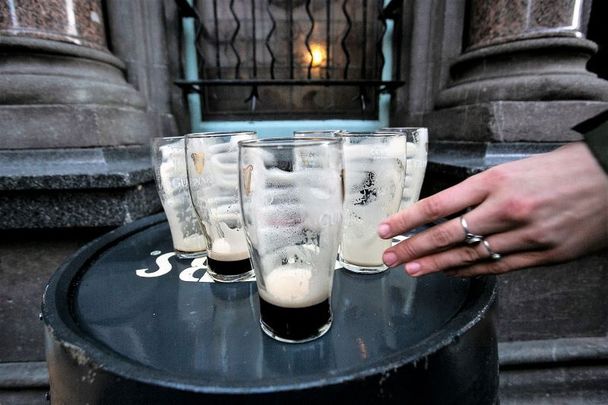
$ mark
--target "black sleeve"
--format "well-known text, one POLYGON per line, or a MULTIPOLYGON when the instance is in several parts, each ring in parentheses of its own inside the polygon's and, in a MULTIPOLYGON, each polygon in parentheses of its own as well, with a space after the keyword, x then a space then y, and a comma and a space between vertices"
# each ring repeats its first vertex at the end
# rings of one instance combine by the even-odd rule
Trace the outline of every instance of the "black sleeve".
POLYGON ((608 174, 608 110, 577 125, 571 129, 583 134, 585 142, 598 162, 606 173, 608 174))

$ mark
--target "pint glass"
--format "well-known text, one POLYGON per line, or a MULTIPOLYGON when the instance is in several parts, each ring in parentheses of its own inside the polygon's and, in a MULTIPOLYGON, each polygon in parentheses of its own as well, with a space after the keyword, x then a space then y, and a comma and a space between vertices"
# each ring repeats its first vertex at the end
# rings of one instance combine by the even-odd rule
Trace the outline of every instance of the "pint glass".
POLYGON ((339 259, 345 269, 359 273, 377 273, 387 269, 382 260, 384 250, 391 246, 391 240, 383 240, 377 234, 377 227, 382 220, 398 211, 403 189, 403 178, 405 174, 405 154, 406 142, 405 135, 400 133, 341 132, 338 137, 343 139, 345 197, 343 220, 343 231, 339 259))
POLYGON ((200 222, 193 208, 188 189, 187 173, 185 155, 185 142, 184 137, 164 137, 152 139, 152 159, 158 193, 168 222, 176 255, 180 258, 194 258, 202 256, 206 253, 206 242, 200 222))
POLYGON ((321 336, 330 328, 332 320, 331 295, 336 256, 341 233, 343 197, 342 190, 342 159, 341 140, 336 138, 283 138, 279 139, 267 139, 241 143, 239 160, 241 200, 243 216, 259 293, 261 324, 262 330, 272 338, 285 342, 305 342, 321 336))
POLYGON ((383 128, 381 132, 396 132, 405 133, 407 141, 406 152, 406 174, 404 182, 404 190, 400 208, 403 209, 412 205, 418 201, 424 178, 427 163, 428 143, 428 129, 423 127, 398 127, 396 128, 383 128))
POLYGON ((238 281, 253 276, 247 244, 243 227, 238 195, 238 141, 255 139, 255 132, 205 132, 186 135, 186 148, 188 176, 191 197, 196 211, 200 218, 208 243, 207 265, 209 274, 215 281, 224 282, 238 281))

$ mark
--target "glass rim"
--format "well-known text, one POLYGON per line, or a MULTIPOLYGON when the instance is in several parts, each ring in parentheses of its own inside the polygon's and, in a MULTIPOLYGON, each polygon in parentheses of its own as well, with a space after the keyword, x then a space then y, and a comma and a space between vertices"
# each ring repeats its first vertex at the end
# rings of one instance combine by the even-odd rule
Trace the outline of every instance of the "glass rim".
POLYGON ((210 131, 208 132, 197 132, 189 133, 184 136, 186 138, 210 138, 230 136, 241 135, 251 135, 256 136, 256 131, 210 131))
POLYGON ((342 144, 342 139, 335 137, 330 138, 316 137, 300 137, 296 138, 292 137, 280 137, 276 138, 268 138, 247 140, 239 141, 238 143, 239 147, 255 148, 268 147, 282 148, 283 147, 300 147, 335 144, 342 144))
POLYGON ((428 132, 428 127, 410 127, 406 126, 404 127, 384 127, 380 129, 380 131, 384 131, 391 132, 403 130, 427 130, 428 132))
POLYGON ((397 131, 355 131, 353 132, 341 132, 336 134, 336 137, 354 137, 352 138, 359 137, 389 137, 402 136, 404 133, 397 131))
POLYGON ((294 136, 296 134, 334 134, 343 132, 343 130, 297 130, 293 131, 294 136))

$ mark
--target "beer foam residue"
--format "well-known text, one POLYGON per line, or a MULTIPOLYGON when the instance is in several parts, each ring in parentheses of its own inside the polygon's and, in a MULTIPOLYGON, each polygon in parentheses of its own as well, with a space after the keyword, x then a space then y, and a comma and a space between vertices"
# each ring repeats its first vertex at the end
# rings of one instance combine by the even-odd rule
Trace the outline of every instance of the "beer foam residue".
POLYGON ((329 297, 330 293, 330 284, 325 277, 313 277, 313 271, 320 271, 307 268, 293 266, 282 266, 270 272, 264 276, 264 286, 260 288, 259 293, 263 299, 275 305, 283 307, 296 308, 307 307, 320 303, 329 297))
POLYGON ((401 209, 406 208, 418 201, 425 174, 427 159, 426 144, 422 142, 418 144, 411 142, 407 142, 407 151, 406 174, 404 181, 404 190, 401 205, 401 209))
POLYGON ((186 162, 183 153, 184 155, 183 140, 182 143, 178 142, 160 146, 159 150, 162 156, 158 170, 158 174, 163 192, 169 196, 171 196, 185 192, 187 192, 186 167, 186 162))
POLYGON ((207 138, 193 138, 191 142, 193 149, 204 153, 205 161, 204 171, 198 177, 202 186, 192 193, 201 214, 201 220, 210 239, 208 251, 208 256, 213 259, 223 261, 235 261, 249 258, 249 252, 243 227, 237 191, 238 187, 238 141, 256 138, 252 134, 241 134, 229 137, 207 138))
POLYGON ((305 262, 330 263, 334 258, 319 257, 331 254, 332 248, 319 250, 314 253, 307 252, 305 246, 311 244, 316 244, 321 240, 328 241, 336 231, 333 222, 340 221, 342 206, 341 195, 337 191, 340 167, 310 167, 296 157, 293 162, 293 169, 288 171, 275 167, 275 157, 262 150, 248 152, 253 168, 251 179, 251 195, 246 203, 255 208, 255 214, 249 212, 250 220, 254 225, 250 236, 263 261, 269 264, 274 261, 273 267, 281 264, 281 261, 297 256, 306 258, 305 262), (299 253, 294 253, 288 256, 283 255, 289 246, 298 246, 299 253), (326 179, 337 179, 332 181, 326 179))
MULTIPOLYGON (((208 256, 213 259, 221 261, 236 261, 249 258, 249 253, 244 236, 243 234, 242 237, 243 241, 232 238, 222 238, 214 240, 211 248, 208 252, 208 256)), ((238 232, 242 234, 243 230, 238 232)))
POLYGON ((381 266, 383 251, 390 246, 390 241, 386 241, 380 238, 375 231, 376 226, 385 218, 397 211, 402 196, 401 189, 403 181, 406 142, 404 137, 398 137, 385 144, 344 144, 345 166, 345 203, 343 227, 343 236, 341 246, 341 256, 348 262, 362 266, 381 266))
POLYGON ((245 220, 252 247, 252 256, 258 277, 259 295, 266 301, 278 306, 293 308, 300 308, 318 304, 329 297, 342 219, 342 196, 340 192, 340 159, 328 162, 325 156, 317 151, 302 148, 295 151, 288 149, 274 154, 264 150, 252 148, 241 158, 252 167, 250 179, 250 194, 244 193, 243 203, 245 220))
POLYGON ((183 252, 195 252, 202 251, 206 250, 207 246, 206 245, 206 241, 203 235, 198 234, 194 234, 186 237, 182 239, 176 244, 174 240, 175 248, 183 252))

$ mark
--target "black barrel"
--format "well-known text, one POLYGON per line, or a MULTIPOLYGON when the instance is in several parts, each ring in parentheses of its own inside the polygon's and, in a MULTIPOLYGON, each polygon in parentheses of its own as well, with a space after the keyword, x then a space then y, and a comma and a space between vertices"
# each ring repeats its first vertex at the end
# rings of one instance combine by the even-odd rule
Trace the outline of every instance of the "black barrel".
POLYGON ((493 319, 496 285, 495 277, 469 279, 448 278, 440 274, 413 279, 397 268, 378 275, 361 275, 336 270, 332 300, 334 321, 330 331, 320 339, 302 344, 279 343, 266 336, 260 329, 256 282, 247 281, 231 284, 212 283, 205 274, 203 259, 181 260, 173 255, 167 221, 162 214, 143 219, 113 231, 82 248, 52 276, 43 297, 43 313, 46 329, 51 402, 55 404, 146 404, 253 403, 276 404, 360 403, 491 404, 497 401, 498 381, 497 345, 493 319))

